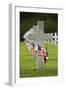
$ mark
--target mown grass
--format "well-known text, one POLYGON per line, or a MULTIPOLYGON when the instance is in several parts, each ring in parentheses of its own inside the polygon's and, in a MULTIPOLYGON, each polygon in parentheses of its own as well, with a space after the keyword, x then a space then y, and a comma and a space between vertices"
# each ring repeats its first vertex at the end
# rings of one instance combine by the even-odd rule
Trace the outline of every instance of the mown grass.
POLYGON ((36 59, 32 57, 32 56, 29 52, 29 51, 26 46, 24 42, 20 42, 20 78, 27 77, 35 77, 48 76, 57 76, 58 74, 58 50, 57 46, 48 44, 47 45, 49 57, 48 61, 46 65, 44 63, 44 69, 42 70, 37 71, 36 68, 36 59))

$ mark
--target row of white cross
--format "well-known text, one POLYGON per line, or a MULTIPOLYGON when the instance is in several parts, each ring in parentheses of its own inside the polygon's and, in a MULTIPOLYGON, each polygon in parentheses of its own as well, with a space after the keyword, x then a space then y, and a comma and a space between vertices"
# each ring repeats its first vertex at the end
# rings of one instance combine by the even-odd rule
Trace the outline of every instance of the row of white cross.
MULTIPOLYGON (((57 45, 58 43, 58 35, 55 31, 54 33, 50 33, 52 36, 52 40, 51 41, 49 40, 45 42, 53 45, 57 45)), ((49 34, 48 32, 47 35, 49 34)))

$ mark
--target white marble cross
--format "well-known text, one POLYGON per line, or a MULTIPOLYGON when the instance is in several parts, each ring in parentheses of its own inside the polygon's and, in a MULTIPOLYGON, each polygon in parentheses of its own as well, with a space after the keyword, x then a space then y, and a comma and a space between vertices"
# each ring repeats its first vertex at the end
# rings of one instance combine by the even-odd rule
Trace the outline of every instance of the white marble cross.
MULTIPOLYGON (((52 40, 52 35, 50 34, 45 34, 44 31, 44 21, 37 21, 37 26, 32 26, 34 27, 30 29, 24 36, 25 37, 30 41, 34 43, 36 45, 40 45, 42 48, 44 44, 44 41, 51 40, 52 40)), ((42 70, 44 67, 44 57, 40 56, 37 55, 37 67, 36 65, 37 70, 41 70, 40 69, 42 70)))

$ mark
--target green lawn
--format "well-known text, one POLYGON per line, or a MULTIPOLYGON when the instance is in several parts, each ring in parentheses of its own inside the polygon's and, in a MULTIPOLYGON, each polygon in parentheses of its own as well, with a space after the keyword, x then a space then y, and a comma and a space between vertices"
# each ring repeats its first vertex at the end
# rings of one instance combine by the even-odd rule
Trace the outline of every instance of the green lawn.
POLYGON ((36 68, 36 59, 33 58, 29 52, 24 42, 20 42, 20 78, 27 77, 34 77, 47 76, 57 76, 58 74, 58 50, 57 46, 53 45, 51 45, 47 44, 48 51, 49 57, 48 61, 46 65, 44 65, 44 69, 40 71, 37 71, 36 68))

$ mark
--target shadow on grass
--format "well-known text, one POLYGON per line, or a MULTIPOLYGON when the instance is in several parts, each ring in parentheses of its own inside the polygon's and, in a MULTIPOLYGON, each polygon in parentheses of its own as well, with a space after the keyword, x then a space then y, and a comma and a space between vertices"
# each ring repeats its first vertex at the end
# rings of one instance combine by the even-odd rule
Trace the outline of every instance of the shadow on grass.
POLYGON ((30 69, 24 69, 20 70, 23 72, 20 72, 20 78, 27 77, 42 77, 45 76, 43 77, 53 76, 57 76, 58 74, 58 70, 55 68, 51 69, 45 68, 42 70, 30 69))

